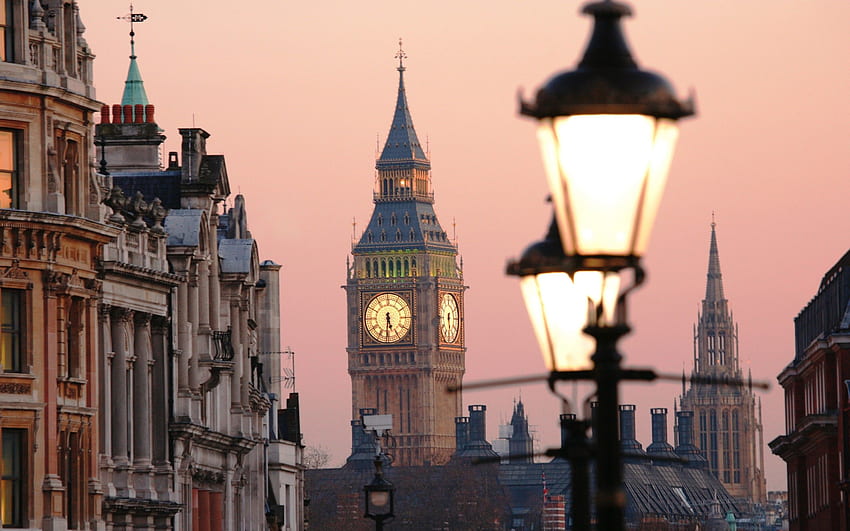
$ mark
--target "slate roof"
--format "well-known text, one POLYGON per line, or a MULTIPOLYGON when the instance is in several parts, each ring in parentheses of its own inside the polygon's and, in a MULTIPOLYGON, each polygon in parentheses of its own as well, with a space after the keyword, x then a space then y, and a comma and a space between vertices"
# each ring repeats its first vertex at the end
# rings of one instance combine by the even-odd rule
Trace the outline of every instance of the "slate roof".
POLYGON ((405 67, 401 65, 398 67, 399 77, 399 82, 396 106, 392 122, 385 145, 378 161, 379 168, 382 162, 407 161, 419 160, 427 163, 427 158, 422 148, 414 128, 406 96, 404 81, 404 75, 405 67))
POLYGON ((168 235, 166 246, 200 246, 200 230, 203 211, 194 209, 175 209, 170 211, 164 221, 164 228, 168 235))
POLYGON ((376 202, 372 216, 358 243, 354 248, 353 254, 385 251, 386 250, 436 250, 456 253, 457 248, 450 240, 438 220, 432 204, 412 199, 408 201, 376 202), (381 240, 382 233, 385 239, 381 240))
POLYGON ((220 263, 220 271, 223 273, 243 273, 247 274, 251 272, 252 257, 255 243, 254 239, 223 239, 219 241, 219 247, 218 251, 220 263))
POLYGON ((162 206, 171 210, 180 208, 181 170, 167 170, 163 171, 118 172, 112 173, 113 184, 121 188, 125 196, 132 197, 136 191, 141 191, 145 200, 149 202, 158 197, 162 202, 162 206))

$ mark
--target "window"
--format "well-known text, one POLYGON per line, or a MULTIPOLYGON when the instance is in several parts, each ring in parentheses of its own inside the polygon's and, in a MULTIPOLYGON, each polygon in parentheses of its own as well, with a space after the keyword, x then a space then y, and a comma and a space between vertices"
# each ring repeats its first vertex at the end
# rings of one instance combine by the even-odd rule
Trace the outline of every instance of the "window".
POLYGON ((24 372, 24 358, 23 354, 24 348, 24 291, 5 288, 0 296, 0 353, 0 365, 4 372, 24 372))
POLYGON ((0 61, 9 62, 14 61, 14 34, 12 25, 13 21, 13 17, 12 0, 0 0, 0 61))
MULTIPOLYGON (((18 208, 18 147, 19 143, 17 135, 15 131, 5 130, 0 130, 0 208, 18 208)), ((1 5, 4 0, 0 0, 1 5)))
POLYGON ((0 519, 3 527, 24 527, 26 499, 25 500, 26 465, 28 458, 28 453, 26 449, 26 429, 3 428, 2 433, 2 480, 0 480, 0 519))
POLYGON ((84 331, 85 303, 82 298, 74 297, 70 299, 70 304, 68 309, 66 346, 67 350, 67 359, 66 376, 73 377, 81 377, 81 371, 82 361, 85 357, 84 347, 85 343, 83 335, 84 331))

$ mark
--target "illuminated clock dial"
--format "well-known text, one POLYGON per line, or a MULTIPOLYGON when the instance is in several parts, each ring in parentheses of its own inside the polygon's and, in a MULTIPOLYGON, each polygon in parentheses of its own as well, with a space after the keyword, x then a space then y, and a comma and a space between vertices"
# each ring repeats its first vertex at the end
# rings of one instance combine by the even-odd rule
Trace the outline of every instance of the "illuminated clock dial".
POLYGON ((440 305, 440 332, 443 340, 450 343, 456 341, 459 331, 459 313, 457 301, 453 295, 448 293, 444 293, 441 298, 440 305))
POLYGON ((405 300, 398 295, 391 293, 382 293, 377 295, 368 303, 364 316, 364 324, 369 334, 377 341, 387 343, 398 342, 408 334, 412 321, 411 309, 405 300))

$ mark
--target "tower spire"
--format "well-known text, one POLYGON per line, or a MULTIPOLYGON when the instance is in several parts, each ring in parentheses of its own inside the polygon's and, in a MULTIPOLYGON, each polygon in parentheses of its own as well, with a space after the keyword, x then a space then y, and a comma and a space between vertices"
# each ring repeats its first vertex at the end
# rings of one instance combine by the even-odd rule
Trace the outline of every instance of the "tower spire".
POLYGON ((404 62, 407 56, 402 47, 402 40, 399 38, 399 48, 394 57, 398 59, 399 85, 396 105, 392 122, 384 147, 378 160, 379 165, 383 162, 409 162, 418 161, 427 163, 427 157, 423 151, 413 125, 406 96, 404 81, 404 73, 406 69, 404 62))
POLYGON ((130 61, 127 77, 121 103, 123 105, 148 105, 149 101, 145 91, 143 82, 137 62, 137 57, 135 51, 135 37, 134 24, 144 22, 148 17, 141 13, 135 13, 131 2, 129 14, 121 17, 117 17, 118 20, 123 20, 129 22, 130 26, 130 33, 129 31, 131 52, 129 57, 130 61))
POLYGON ((716 224, 714 220, 714 214, 712 213, 711 231, 709 257, 705 298, 706 302, 718 302, 725 299, 722 280, 716 234, 716 224))

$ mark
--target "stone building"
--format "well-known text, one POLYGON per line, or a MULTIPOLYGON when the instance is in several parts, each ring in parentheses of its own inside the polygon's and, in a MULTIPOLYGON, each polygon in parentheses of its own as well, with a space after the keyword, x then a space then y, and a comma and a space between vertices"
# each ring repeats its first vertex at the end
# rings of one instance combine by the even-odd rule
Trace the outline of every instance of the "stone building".
MULTIPOLYGON (((684 382, 678 408, 693 413, 696 444, 708 461, 708 468, 723 484, 731 495, 762 505, 766 502, 766 481, 764 475, 763 450, 764 445, 760 401, 754 396, 751 386, 727 386, 696 382, 686 389, 684 382)), ((712 221, 706 289, 706 293, 694 332, 694 366, 691 374, 692 378, 706 378, 743 380, 738 354, 738 330, 724 293, 715 228, 712 221)))
POLYGON ((97 273, 105 245, 117 236, 118 230, 102 223, 101 192, 104 184, 88 163, 93 157, 92 122, 97 109, 92 82, 92 53, 86 43, 76 1, 46 0, 42 1, 6 0, 0 12, 0 176, 0 433, 3 460, 0 487, 0 528, 91 529, 100 518, 102 491, 98 471, 98 306, 102 286, 97 273))
POLYGON ((455 448, 453 419, 461 413, 461 393, 445 393, 447 385, 459 385, 465 370, 464 291, 462 268, 457 264, 457 249, 440 224, 435 213, 429 160, 417 137, 409 110, 404 83, 404 52, 399 49, 399 84, 395 111, 386 143, 376 163, 377 174, 373 196, 375 206, 370 220, 360 239, 352 249, 353 263, 349 263, 346 283, 348 331, 348 369, 352 383, 352 418, 357 421, 361 409, 374 408, 378 414, 392 414, 397 445, 395 451, 396 463, 406 465, 447 462, 455 448))
POLYGON ((95 101, 91 75, 93 55, 86 42, 76 0, 6 0, 0 10, 0 190, 0 521, 0 527, 40 529, 301 529, 300 442, 297 395, 291 394, 282 415, 289 430, 278 430, 279 380, 262 368, 280 354, 279 266, 270 261, 260 264, 241 195, 220 211, 231 190, 223 157, 205 153, 206 131, 183 129, 182 165, 176 153, 163 171, 159 152, 164 137, 145 94, 134 52, 122 105, 104 109, 95 101), (97 109, 102 111, 96 133, 93 127, 97 109))
POLYGON ((850 530, 850 511, 847 500, 850 493, 850 400, 850 266, 850 250, 823 275, 816 294, 795 318, 795 356, 777 377, 785 393, 785 432, 769 443, 772 452, 783 459, 787 466, 788 496, 787 505, 789 525, 792 531, 823 529, 850 530))
MULTIPOLYGON (((103 106, 95 134, 111 187, 105 202, 113 211, 107 222, 122 230, 104 262, 105 293, 101 313, 104 322, 103 347, 106 359, 102 374, 103 399, 112 406, 104 411, 101 474, 105 486, 104 515, 108 529, 168 528, 206 530, 275 528, 299 529, 303 499, 299 486, 300 436, 279 437, 275 404, 281 400, 278 356, 280 351, 279 266, 270 260, 260 264, 257 245, 248 228, 244 197, 230 198, 230 183, 224 157, 206 152, 208 133, 200 128, 181 128, 181 153, 168 153, 168 167, 161 168, 161 145, 165 138, 154 118, 133 49, 121 105, 103 106)), ((287 409, 297 421, 297 396, 290 396, 287 409)))

